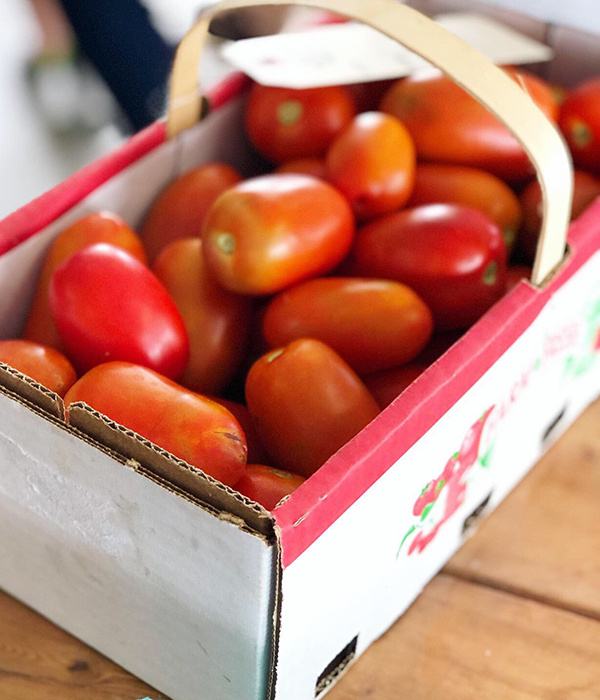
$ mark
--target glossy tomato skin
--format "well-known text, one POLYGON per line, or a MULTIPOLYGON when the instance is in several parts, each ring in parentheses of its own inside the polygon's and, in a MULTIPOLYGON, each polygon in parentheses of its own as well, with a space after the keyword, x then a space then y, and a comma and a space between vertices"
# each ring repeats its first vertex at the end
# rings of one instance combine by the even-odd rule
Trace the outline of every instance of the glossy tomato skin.
POLYGON ((412 191, 414 180, 416 157, 412 138, 402 123, 395 117, 377 112, 367 112, 358 115, 346 129, 337 137, 328 150, 326 159, 327 177, 347 198, 359 219, 366 220, 398 209, 406 203, 412 191))
POLYGON ((281 164, 274 172, 279 173, 286 173, 303 174, 322 179, 326 179, 326 164, 323 158, 311 157, 313 158, 301 158, 287 161, 281 164))
POLYGON ((110 419, 131 430, 227 485, 233 485, 242 476, 246 463, 247 447, 242 429, 231 413, 214 401, 185 389, 148 368, 125 362, 111 362, 96 367, 83 376, 67 393, 65 403, 67 411, 74 402, 83 402, 110 419))
POLYGON ((88 214, 63 231, 54 241, 44 261, 27 321, 23 333, 23 338, 64 351, 64 347, 60 339, 50 310, 49 293, 50 282, 55 269, 70 256, 82 248, 97 243, 108 243, 124 249, 145 265, 146 255, 141 241, 137 235, 119 215, 106 211, 101 211, 88 214))
POLYGON ((319 341, 311 339, 299 339, 282 348, 267 353, 252 366, 246 380, 246 395, 247 403, 267 451, 278 466, 306 477, 318 470, 325 461, 376 417, 379 411, 377 404, 360 379, 334 351, 319 341))
POLYGON ((320 275, 333 269, 346 255, 351 247, 355 232, 354 221, 349 205, 341 194, 329 184, 309 176, 290 174, 272 174, 250 179, 229 190, 218 199, 210 213, 203 232, 203 246, 206 263, 211 274, 225 288, 238 293, 260 295, 275 293, 306 278, 320 275))
MULTIPOLYGON (((520 196, 523 213, 523 224, 519 239, 519 248, 528 262, 533 263, 535 256, 542 223, 542 200, 541 189, 538 181, 534 180, 525 187, 520 196)), ((600 197, 600 180, 587 172, 579 170, 574 170, 574 184, 571 214, 571 220, 578 218, 583 212, 596 198, 600 197)))
POLYGON ((248 464, 244 474, 234 487, 240 493, 263 506, 267 510, 272 511, 282 499, 295 491, 306 479, 299 475, 286 471, 260 464, 248 464))
POLYGON ((210 399, 225 407, 236 419, 242 428, 246 439, 248 451, 248 461, 252 463, 257 463, 264 462, 267 458, 266 452, 251 415, 247 407, 243 404, 227 399, 221 397, 209 396, 210 399))
POLYGON ((436 327, 442 330, 468 328, 504 294, 506 287, 506 252, 499 226, 478 210, 456 205, 439 205, 418 206, 389 215, 367 225, 358 233, 354 251, 357 274, 393 279, 408 285, 427 303, 433 314, 436 327))
POLYGON ((0 342, 0 361, 5 363, 29 377, 48 389, 63 397, 77 379, 76 373, 70 362, 63 354, 52 348, 26 340, 5 340, 0 342))
POLYGON ((508 255, 513 250, 520 227, 522 218, 521 206, 518 197, 501 179, 481 169, 445 164, 422 164, 417 167, 414 187, 408 206, 439 203, 458 204, 480 210, 500 226, 508 255))
POLYGON ((122 360, 146 366, 170 378, 177 378, 186 367, 189 356, 189 343, 186 328, 177 307, 163 286, 150 270, 126 252, 108 244, 95 244, 76 253, 59 266, 53 275, 50 287, 50 302, 53 316, 68 355, 80 373, 111 360, 122 360))
POLYGON ((365 384, 376 400, 382 410, 390 404, 428 368, 428 364, 420 362, 414 362, 403 366, 375 373, 363 378, 365 384))
POLYGON ((531 280, 532 268, 522 265, 509 266, 507 273, 507 293, 517 286, 523 280, 531 280))
POLYGON ((571 150, 575 164, 580 167, 590 170, 600 175, 600 77, 596 77, 579 85, 569 93, 562 104, 559 123, 571 150))
POLYGON ((185 324, 190 342, 190 358, 184 371, 178 381, 188 388, 201 393, 218 393, 228 384, 239 366, 247 346, 252 307, 250 299, 222 289, 208 274, 202 253, 202 241, 198 239, 182 239, 172 243, 164 249, 155 262, 153 268, 155 274, 165 287, 176 304, 185 324))
POLYGON ((200 238, 206 217, 214 201, 226 190, 241 181, 241 176, 234 168, 223 163, 214 162, 199 166, 178 177, 163 190, 150 209, 140 229, 140 233, 150 261, 153 262, 161 251, 172 242, 184 238, 200 238))
POLYGON ((335 136, 350 122, 356 111, 353 99, 348 91, 342 87, 325 87, 300 90, 287 88, 271 87, 254 84, 251 89, 246 108, 245 121, 247 134, 252 144, 260 154, 272 162, 279 163, 297 158, 315 157, 322 156, 335 136))
MULTIPOLYGON (((506 128, 484 107, 440 71, 432 69, 405 78, 397 82, 384 97, 380 107, 382 111, 392 114, 403 122, 414 139, 419 159, 429 161, 457 164, 481 168, 489 171, 508 181, 521 181, 532 175, 534 171, 524 150, 506 128)), ((558 116, 558 106, 550 87, 539 78, 526 71, 507 68, 507 73, 524 87, 535 102, 550 119, 556 120, 558 116)))
POLYGON ((327 277, 304 282, 281 293, 270 302, 264 318, 263 333, 270 347, 280 347, 300 338, 314 338, 327 344, 341 356, 358 374, 362 375, 397 366, 410 361, 424 348, 432 334, 433 322, 430 310, 418 295, 405 285, 387 280, 373 279, 327 277))

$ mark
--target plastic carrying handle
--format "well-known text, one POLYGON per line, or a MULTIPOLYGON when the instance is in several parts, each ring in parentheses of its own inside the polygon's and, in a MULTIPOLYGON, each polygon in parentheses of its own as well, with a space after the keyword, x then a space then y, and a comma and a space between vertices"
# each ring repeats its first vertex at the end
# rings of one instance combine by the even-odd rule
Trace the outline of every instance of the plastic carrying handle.
POLYGON ((198 79, 201 52, 207 40, 211 20, 220 14, 232 10, 261 6, 306 6, 330 11, 368 25, 400 43, 443 71, 498 118, 520 142, 534 166, 541 185, 543 220, 532 276, 533 285, 541 285, 563 259, 571 210, 573 179, 571 158, 559 132, 518 84, 471 46, 416 10, 395 0, 270 0, 223 0, 203 13, 196 24, 183 39, 176 53, 170 87, 170 96, 167 117, 167 133, 171 139, 200 120, 202 101, 198 79))

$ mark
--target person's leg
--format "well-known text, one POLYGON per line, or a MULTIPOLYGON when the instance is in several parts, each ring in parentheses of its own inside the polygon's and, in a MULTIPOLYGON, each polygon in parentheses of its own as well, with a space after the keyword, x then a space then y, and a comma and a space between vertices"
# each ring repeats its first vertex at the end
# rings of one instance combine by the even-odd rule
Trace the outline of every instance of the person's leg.
POLYGON ((72 25, 83 53, 91 61, 110 88, 134 129, 139 130, 161 115, 164 104, 164 95, 175 49, 165 42, 152 25, 148 11, 136 0, 61 0, 62 5, 72 25))

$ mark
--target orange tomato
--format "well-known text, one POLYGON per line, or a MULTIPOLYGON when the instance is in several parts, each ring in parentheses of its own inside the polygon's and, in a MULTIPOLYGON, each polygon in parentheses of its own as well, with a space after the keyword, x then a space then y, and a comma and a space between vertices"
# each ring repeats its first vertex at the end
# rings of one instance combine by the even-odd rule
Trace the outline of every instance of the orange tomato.
POLYGON ((269 352, 253 365, 246 379, 246 399, 266 449, 276 463, 285 469, 307 477, 314 473, 325 461, 376 417, 379 412, 377 403, 357 375, 331 348, 317 340, 301 338, 282 348, 269 352))
POLYGON ((222 163, 209 163, 195 168, 177 178, 163 190, 150 209, 140 229, 140 234, 151 262, 155 259, 162 249, 175 240, 186 238, 199 238, 207 215, 212 205, 218 196, 241 180, 241 176, 234 168, 222 163))
POLYGON ((600 174, 600 77, 596 77, 582 83, 569 92, 562 105, 560 116, 560 126, 566 138, 573 155, 574 162, 579 166, 600 174))
POLYGON ((102 211, 84 216, 60 234, 54 241, 44 261, 41 273, 38 280, 32 305, 22 334, 23 338, 64 351, 64 346, 60 338, 51 314, 49 299, 49 288, 51 279, 55 269, 70 256, 84 247, 97 243, 109 243, 127 251, 141 262, 147 264, 146 256, 142 243, 136 234, 121 217, 110 212, 102 211))
POLYGON ((260 295, 274 293, 303 279, 325 273, 334 268, 348 254, 355 232, 353 215, 343 196, 329 184, 310 176, 287 174, 272 174, 248 180, 230 189, 219 198, 211 210, 203 232, 203 246, 206 263, 211 274, 223 287, 239 293, 260 295))
POLYGON ((326 160, 328 180, 346 196, 358 218, 367 219, 387 213, 399 208, 406 203, 412 191, 415 171, 415 150, 412 138, 402 123, 392 116, 376 112, 367 112, 358 115, 346 129, 337 137, 328 150, 326 160))
POLYGON ((111 362, 94 368, 73 385, 65 397, 68 419, 68 409, 74 402, 83 402, 108 418, 129 429, 225 484, 232 486, 243 474, 246 462, 247 446, 242 429, 232 414, 216 402, 186 389, 145 367, 124 362, 111 362))
POLYGON ((282 499, 297 489, 306 479, 301 476, 260 464, 249 464, 244 474, 234 487, 238 492, 263 506, 267 510, 272 511, 282 499))
POLYGON ((190 343, 190 357, 183 374, 178 377, 178 381, 185 386, 201 393, 217 393, 226 386, 239 366, 247 344, 252 307, 249 299, 223 289, 208 275, 202 253, 202 241, 198 239, 182 239, 172 243, 165 248, 154 263, 154 272, 167 290, 177 306, 186 326, 190 343))
POLYGON ((325 87, 300 90, 287 88, 271 87, 254 84, 251 89, 247 104, 245 117, 246 131, 251 142, 258 152, 272 162, 278 163, 297 158, 322 156, 333 139, 351 120, 356 111, 353 99, 344 87, 325 87))
POLYGON ((326 179, 326 165, 324 159, 314 157, 312 158, 301 158, 287 161, 279 166, 274 172, 279 173, 291 173, 308 175, 322 179, 326 179))
POLYGON ((442 164, 422 164, 417 167, 414 187, 408 206, 435 203, 459 204, 480 210, 500 226, 508 255, 512 251, 521 223, 522 215, 520 202, 515 193, 502 180, 483 170, 468 167, 442 164))
MULTIPOLYGON (((430 69, 400 80, 385 95, 380 106, 381 110, 395 116, 403 122, 413 137, 419 158, 424 160, 465 165, 482 168, 510 181, 521 181, 532 175, 534 171, 525 152, 518 142, 496 117, 448 77, 436 69, 430 69)), ((550 120, 558 119, 558 106, 551 88, 539 78, 521 69, 506 68, 507 73, 524 88, 550 120)))
MULTIPOLYGON (((542 202, 541 189, 538 181, 533 179, 522 192, 520 198, 523 214, 523 223, 519 239, 519 248, 527 260, 532 263, 535 257, 539 235, 542 223, 542 202)), ((576 219, 600 194, 600 180, 582 170, 574 170, 574 185, 571 216, 571 220, 576 219)))
POLYGON ((0 342, 0 361, 16 369, 51 391, 63 397, 77 379, 76 372, 67 358, 61 353, 54 349, 27 340, 6 340, 0 342))
POLYGON ((428 368, 429 364, 420 362, 414 362, 403 366, 376 373, 363 378, 363 381, 378 403, 381 409, 385 408, 390 404, 428 368))
POLYGON ((225 407, 236 419, 242 428, 246 438, 248 449, 248 461, 252 463, 262 462, 267 458, 265 450, 252 418, 248 409, 245 405, 222 397, 209 396, 210 399, 225 407))
POLYGON ((264 336, 271 347, 279 347, 299 338, 314 338, 330 345, 358 374, 365 374, 397 366, 410 361, 425 347, 432 333, 433 321, 430 310, 420 297, 407 286, 389 280, 329 277, 306 281, 281 293, 270 302, 263 323, 264 336))

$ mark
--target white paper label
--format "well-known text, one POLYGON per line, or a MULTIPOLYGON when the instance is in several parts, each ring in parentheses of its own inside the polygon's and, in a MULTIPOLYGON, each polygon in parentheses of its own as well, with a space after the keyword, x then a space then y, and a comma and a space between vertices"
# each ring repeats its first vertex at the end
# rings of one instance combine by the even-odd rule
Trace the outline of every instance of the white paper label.
MULTIPOLYGON (((223 49, 225 59, 263 85, 304 88, 399 78, 429 65, 426 61, 388 37, 365 25, 350 22, 316 27, 306 31, 247 39, 226 44, 223 49)), ((554 56, 551 48, 492 19, 473 13, 448 13, 436 16, 436 21, 480 51, 495 63, 500 65, 532 63, 550 60, 554 56)))

